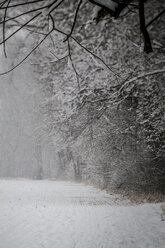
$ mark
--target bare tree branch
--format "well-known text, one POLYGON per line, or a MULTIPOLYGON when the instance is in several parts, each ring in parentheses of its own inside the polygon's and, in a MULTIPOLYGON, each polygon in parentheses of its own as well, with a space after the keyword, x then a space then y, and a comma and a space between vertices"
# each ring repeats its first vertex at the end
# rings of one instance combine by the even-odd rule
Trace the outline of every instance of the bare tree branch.
MULTIPOLYGON (((6 53, 5 44, 7 40, 8 40, 23 28, 28 28, 28 24, 43 13, 43 14, 48 15, 48 18, 50 18, 52 22, 52 30, 54 30, 64 35, 65 36, 65 40, 63 41, 68 41, 68 55, 70 59, 73 66, 73 69, 76 75, 78 84, 79 85, 78 73, 77 72, 75 67, 73 63, 72 54, 71 56, 70 38, 81 48, 88 53, 97 60, 101 62, 104 66, 116 76, 117 76, 117 81, 119 76, 120 79, 122 77, 114 71, 109 65, 107 65, 105 61, 93 52, 83 45, 74 37, 72 35, 76 24, 78 13, 82 3, 82 0, 79 0, 75 13, 75 14, 72 26, 69 34, 66 33, 56 28, 55 27, 55 22, 54 18, 51 14, 54 10, 58 8, 65 0, 55 0, 52 2, 41 7, 34 9, 28 11, 17 15, 8 19, 6 18, 8 9, 11 8, 15 8, 21 6, 33 4, 32 5, 42 2, 46 1, 44 0, 32 0, 28 2, 24 2, 11 5, 10 4, 11 0, 6 0, 0 3, 0 9, 5 11, 4 12, 4 16, 3 20, 0 24, 3 24, 3 39, 0 43, 1 46, 3 43, 5 57, 7 56, 6 53), (45 8, 45 12, 40 12, 33 16, 30 20, 23 24, 19 24, 20 26, 19 28, 6 38, 5 35, 5 23, 16 19, 22 16, 30 13, 37 12, 45 8)), ((152 48, 150 39, 149 35, 147 31, 147 27, 157 19, 161 15, 165 12, 165 9, 146 25, 145 24, 144 5, 144 1, 142 0, 138 0, 139 6, 139 16, 141 33, 143 34, 144 40, 144 50, 148 53, 152 51, 152 48)), ((130 3, 132 1, 128 0, 128 2, 124 1, 116 1, 117 3, 122 4, 128 5, 130 4, 134 6, 134 4, 130 3)), ((47 37, 47 34, 42 33, 37 31, 37 34, 38 33, 43 35, 47 37)), ((31 32, 36 32, 36 31, 32 30, 28 30, 31 32)), ((92 1, 90 2, 94 2, 96 1, 92 1)))
POLYGON ((51 31, 47 33, 43 39, 30 51, 21 61, 12 68, 9 70, 5 72, 1 73, 0 72, 0 76, 3 75, 5 75, 11 72, 21 65, 36 49, 40 46, 43 42, 53 31, 52 29, 51 31))
POLYGON ((3 24, 3 42, 4 54, 6 58, 7 56, 5 46, 5 23, 7 11, 9 5, 11 1, 12 0, 8 0, 6 9, 5 10, 3 24))
POLYGON ((0 45, 3 44, 18 32, 29 23, 33 20, 40 15, 41 15, 41 12, 37 14, 28 21, 25 23, 18 29, 10 35, 4 40, 1 42, 0 41, 0 45))
POLYGON ((94 57, 98 59, 105 67, 115 75, 121 78, 121 76, 117 73, 113 71, 115 70, 110 69, 112 68, 108 66, 103 59, 102 59, 97 55, 88 49, 80 43, 77 39, 72 36, 70 37, 82 48, 94 57))
MULTIPOLYGON (((49 5, 42 7, 28 11, 20 14, 16 16, 10 18, 6 20, 5 21, 5 23, 20 17, 33 12, 36 12, 43 9, 48 7, 49 5)), ((1 23, 0 21, 0 24, 3 24, 4 22, 3 20, 1 23)))
MULTIPOLYGON (((36 0, 32 1, 21 3, 16 4, 8 6, 7 8, 7 6, 3 7, 4 6, 0 7, 0 9, 12 8, 20 6, 27 5, 40 2, 44 1, 46 0, 36 0)), ((6 2, 8 1, 3 1, 5 2, 3 4, 6 2)))
POLYGON ((82 0, 80 0, 77 7, 74 19, 72 27, 70 32, 65 41, 68 40, 71 35, 72 35, 76 22, 79 10, 82 3, 82 0))
MULTIPOLYGON (((121 76, 115 72, 107 65, 103 59, 102 59, 97 55, 88 49, 80 43, 77 39, 72 36, 69 37, 74 40, 76 43, 77 44, 82 48, 91 55, 96 58, 110 71, 115 75, 119 77, 120 79, 121 77, 121 76)), ((54 28, 54 30, 62 34, 67 37, 69 35, 63 31, 58 29, 59 28, 54 28)))
POLYGON ((0 7, 4 7, 2 6, 9 0, 6 0, 0 3, 0 7))
POLYGON ((67 42, 68 40, 68 54, 71 64, 76 76, 78 87, 80 91, 80 87, 79 76, 73 62, 71 52, 70 41, 68 38, 67 42))
MULTIPOLYGON (((50 14, 63 3, 61 2, 64 2, 64 0, 61 0, 60 2, 51 9, 49 9, 51 10, 47 13, 50 14)), ((54 3, 50 5, 52 6, 57 2, 59 1, 57 0, 53 2, 54 3)))
POLYGON ((125 81, 125 83, 120 87, 119 91, 120 91, 127 85, 139 79, 144 77, 153 75, 163 73, 165 73, 165 69, 161 69, 159 70, 155 70, 150 72, 144 73, 132 78, 133 79, 131 79, 127 81, 125 81))
POLYGON ((146 28, 149 26, 162 15, 165 13, 165 9, 163 10, 150 21, 146 26, 146 28))

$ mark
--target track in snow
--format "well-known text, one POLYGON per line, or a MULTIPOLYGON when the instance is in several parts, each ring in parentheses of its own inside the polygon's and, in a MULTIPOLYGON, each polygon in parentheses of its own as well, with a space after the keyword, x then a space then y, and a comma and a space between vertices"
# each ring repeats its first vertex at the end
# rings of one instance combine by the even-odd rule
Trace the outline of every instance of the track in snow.
POLYGON ((24 180, 0 180, 0 240, 1 248, 164 248, 165 240, 165 221, 161 221, 161 204, 148 204, 132 206, 116 195, 109 195, 102 191, 89 186, 68 182, 57 182, 45 180, 41 181, 24 180))

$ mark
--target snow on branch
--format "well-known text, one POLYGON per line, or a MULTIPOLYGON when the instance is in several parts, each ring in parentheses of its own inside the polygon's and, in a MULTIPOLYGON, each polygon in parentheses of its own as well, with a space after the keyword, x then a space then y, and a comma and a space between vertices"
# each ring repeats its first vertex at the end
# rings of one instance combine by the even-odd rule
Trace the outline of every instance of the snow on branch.
MULTIPOLYGON (((83 0, 79 0, 76 4, 76 7, 70 30, 70 32, 65 32, 56 28, 55 29, 56 15, 52 12, 59 9, 64 0, 51 0, 53 1, 45 0, 35 0, 19 2, 14 2, 14 4, 11 0, 7 0, 0 3, 0 10, 2 14, 0 25, 2 25, 2 38, 0 42, 0 45, 3 45, 4 54, 6 58, 6 43, 9 39, 15 35, 21 30, 28 27, 29 23, 33 23, 35 22, 34 26, 37 30, 41 28, 38 24, 41 17, 45 16, 45 19, 48 19, 52 21, 52 29, 62 33, 65 37, 65 42, 70 38, 95 59, 97 65, 100 61, 103 66, 109 70, 115 75, 119 76, 115 71, 104 62, 104 60, 80 43, 77 38, 73 37, 73 32, 77 23, 78 14, 82 5, 83 0), (19 28, 14 31, 7 36, 6 34, 7 28, 12 29, 14 19, 18 24, 19 28), (25 23, 21 24, 21 21, 25 23)), ((110 14, 116 18, 119 16, 122 10, 133 2, 132 0, 87 0, 90 2, 97 8, 93 8, 94 10, 94 14, 98 16, 100 11, 104 8, 110 14)), ((165 13, 164 9, 156 16, 146 25, 145 23, 144 2, 143 0, 137 0, 139 11, 139 17, 140 29, 144 39, 144 51, 147 53, 152 52, 152 47, 149 34, 147 30, 147 27, 163 14, 165 13)), ((71 58, 70 47, 70 40, 68 46, 70 60, 73 62, 71 58)), ((69 21, 66 16, 66 23, 70 25, 69 21)), ((44 38, 48 36, 43 34, 44 38)), ((78 73, 74 70, 78 77, 78 73)), ((73 7, 75 6, 73 1, 73 7)), ((32 32, 36 32, 32 30, 32 32)))
POLYGON ((126 86, 135 81, 139 79, 147 76, 151 76, 156 74, 165 73, 165 69, 157 69, 159 70, 154 70, 150 72, 143 73, 139 75, 138 74, 135 78, 134 76, 133 78, 129 80, 124 82, 124 85, 123 83, 119 90, 120 91, 126 86))

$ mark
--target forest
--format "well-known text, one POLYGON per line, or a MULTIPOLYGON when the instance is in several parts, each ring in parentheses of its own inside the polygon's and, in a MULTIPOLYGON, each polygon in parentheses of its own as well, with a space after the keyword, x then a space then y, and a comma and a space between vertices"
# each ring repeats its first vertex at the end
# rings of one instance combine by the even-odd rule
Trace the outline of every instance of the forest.
POLYGON ((1 86, 0 101, 0 131, 1 137, 0 146, 2 153, 0 160, 0 177, 29 177, 35 179, 43 179, 48 178, 77 181, 95 185, 102 189, 111 190, 118 192, 159 192, 164 193, 165 189, 165 86, 164 82, 165 70, 165 4, 163 0, 108 0, 49 0, 0 0, 0 52, 1 56, 0 69, 0 82, 1 86))

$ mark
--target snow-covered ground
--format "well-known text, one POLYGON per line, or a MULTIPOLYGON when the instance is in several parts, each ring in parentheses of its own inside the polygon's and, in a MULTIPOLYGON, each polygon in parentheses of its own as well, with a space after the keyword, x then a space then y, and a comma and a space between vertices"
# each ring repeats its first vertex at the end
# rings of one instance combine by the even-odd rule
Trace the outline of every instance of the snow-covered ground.
POLYGON ((15 180, 3 179, 0 182, 0 247, 3 248, 165 248, 165 221, 162 220, 162 213, 163 203, 157 204, 153 204, 131 205, 127 200, 122 200, 120 196, 116 195, 109 195, 105 192, 86 185, 69 182, 57 182, 45 180, 43 181, 36 181, 19 179, 15 180))

